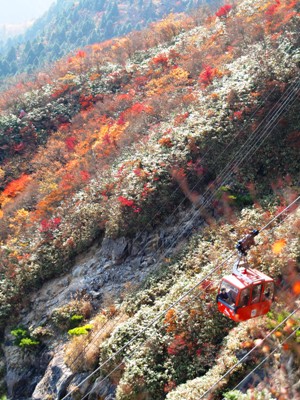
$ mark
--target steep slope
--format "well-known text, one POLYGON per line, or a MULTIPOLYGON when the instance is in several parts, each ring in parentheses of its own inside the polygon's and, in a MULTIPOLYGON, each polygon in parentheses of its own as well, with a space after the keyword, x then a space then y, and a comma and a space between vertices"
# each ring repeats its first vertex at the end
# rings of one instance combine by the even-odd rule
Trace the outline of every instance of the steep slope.
MULTIPOLYGON (((200 214, 212 227, 204 238, 198 238, 200 254, 203 240, 208 245, 230 237, 230 225, 223 231, 210 214, 212 208, 215 215, 236 228, 235 241, 249 225, 263 225, 267 220, 263 210, 274 211, 275 204, 284 205, 297 196, 299 177, 299 107, 298 87, 299 41, 299 16, 296 2, 275 3, 246 1, 234 7, 227 5, 208 18, 200 12, 193 18, 171 17, 153 26, 153 30, 138 32, 128 37, 88 47, 68 60, 59 62, 48 74, 39 75, 35 82, 18 86, 3 94, 1 104, 2 191, 1 238, 1 320, 4 327, 11 310, 22 309, 22 299, 45 281, 70 269, 76 256, 89 247, 93 241, 113 240, 121 236, 132 236, 159 228, 162 221, 176 217, 179 209, 190 209, 190 202, 197 207, 202 203, 200 214), (262 206, 258 211, 246 211, 240 221, 235 219, 241 208, 254 203, 262 206)), ((162 398, 177 385, 205 374, 215 361, 227 332, 221 332, 225 324, 230 331, 231 325, 205 303, 213 302, 214 291, 207 294, 199 306, 204 312, 181 316, 179 320, 190 324, 188 336, 181 324, 169 331, 161 324, 164 334, 152 329, 155 341, 149 340, 138 355, 142 368, 136 367, 137 360, 128 353, 125 369, 113 376, 119 398, 162 398), (196 340, 203 325, 203 337, 196 340), (204 346, 203 358, 198 351, 204 346)), ((196 256, 195 262, 201 266, 201 271, 181 256, 181 269, 176 263, 167 276, 154 290, 142 291, 122 312, 133 319, 115 331, 101 349, 99 359, 103 360, 136 333, 136 320, 142 327, 160 310, 183 292, 183 281, 189 285, 208 269, 217 258, 234 246, 232 238, 220 246, 218 255, 211 254, 208 259, 196 256)), ((190 224, 176 226, 173 240, 166 241, 156 255, 167 259, 174 246, 196 229, 192 220, 190 224)), ((284 240, 289 244, 298 234, 298 217, 293 224, 290 219, 284 226, 284 240)), ((269 250, 262 265, 270 263, 275 277, 283 272, 269 250)), ((295 240, 293 249, 286 247, 290 265, 294 265, 299 258, 299 243, 295 240)), ((194 243, 186 250, 188 259, 193 259, 194 243)), ((189 386, 179 389, 179 397, 191 390, 189 386)), ((270 241, 279 239, 280 227, 270 241)), ((196 208, 190 215, 200 216, 196 208)), ((241 341, 245 333, 241 326, 241 341)))
POLYGON ((21 36, 10 40, 1 52, 0 65, 0 82, 5 83, 3 78, 14 75, 35 70, 42 67, 83 46, 99 42, 128 33, 134 30, 139 30, 147 26, 150 22, 155 21, 172 12, 181 12, 190 10, 200 5, 200 0, 164 1, 140 0, 111 1, 103 0, 81 0, 77 2, 70 0, 64 0, 55 2, 44 16, 40 18, 21 36))

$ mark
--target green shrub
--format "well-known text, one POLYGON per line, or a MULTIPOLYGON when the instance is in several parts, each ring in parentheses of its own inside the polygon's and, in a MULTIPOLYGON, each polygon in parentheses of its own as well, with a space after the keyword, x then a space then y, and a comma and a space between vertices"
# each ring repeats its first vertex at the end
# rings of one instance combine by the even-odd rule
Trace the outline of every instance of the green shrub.
POLYGON ((24 348, 31 348, 36 346, 40 344, 39 341, 36 340, 29 337, 25 337, 27 338, 22 338, 19 344, 19 347, 24 348))
POLYGON ((26 328, 22 327, 17 327, 11 331, 11 333, 15 338, 14 344, 19 345, 21 340, 29 336, 29 334, 26 328))
POLYGON ((239 400, 240 398, 241 392, 237 390, 233 391, 231 391, 227 393, 224 394, 224 398, 227 400, 239 400))
POLYGON ((90 324, 74 328, 69 330, 68 333, 69 335, 73 336, 77 336, 82 335, 90 333, 88 332, 94 327, 90 324))
POLYGON ((84 317, 83 315, 75 314, 70 317, 70 323, 71 327, 76 327, 83 321, 84 317))
POLYGON ((39 340, 33 339, 30 335, 30 334, 27 329, 21 326, 12 330, 11 333, 15 338, 14 344, 24 349, 27 348, 32 348, 40 344, 39 340))

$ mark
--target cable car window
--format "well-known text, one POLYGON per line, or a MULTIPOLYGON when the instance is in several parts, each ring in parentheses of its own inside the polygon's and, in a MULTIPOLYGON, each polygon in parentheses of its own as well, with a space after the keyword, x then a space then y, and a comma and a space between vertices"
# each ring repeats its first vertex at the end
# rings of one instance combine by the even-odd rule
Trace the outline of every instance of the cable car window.
POLYGON ((238 288, 235 287, 229 283, 225 281, 223 281, 221 285, 220 292, 218 296, 218 298, 219 298, 231 305, 231 304, 235 304, 238 292, 238 288), (223 295, 224 291, 222 293, 222 289, 225 289, 225 296, 223 295))
POLYGON ((274 292, 274 283, 272 282, 267 282, 265 285, 264 293, 263 298, 263 300, 273 300, 274 292))
POLYGON ((260 297, 262 288, 262 284, 258 284, 260 285, 254 285, 252 291, 252 299, 251 304, 254 304, 259 302, 260 301, 260 297))
POLYGON ((238 307, 242 307, 247 306, 250 298, 250 288, 246 288, 242 290, 241 293, 239 301, 238 307))

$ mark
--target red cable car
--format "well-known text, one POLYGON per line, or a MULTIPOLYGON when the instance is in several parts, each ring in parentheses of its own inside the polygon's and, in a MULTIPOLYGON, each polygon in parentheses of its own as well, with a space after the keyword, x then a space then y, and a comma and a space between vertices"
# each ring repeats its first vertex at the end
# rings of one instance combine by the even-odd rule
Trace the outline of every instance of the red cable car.
MULTIPOLYGON (((218 308, 221 313, 237 322, 245 321, 252 318, 264 315, 269 311, 274 297, 274 280, 265 274, 254 269, 251 269, 245 260, 242 264, 239 257, 233 268, 232 274, 224 277, 221 282, 217 299, 218 308)), ((240 246, 243 241, 239 241, 237 248, 243 256, 247 255, 246 251, 249 247, 240 246)), ((255 236, 259 232, 254 230, 250 235, 255 236)))

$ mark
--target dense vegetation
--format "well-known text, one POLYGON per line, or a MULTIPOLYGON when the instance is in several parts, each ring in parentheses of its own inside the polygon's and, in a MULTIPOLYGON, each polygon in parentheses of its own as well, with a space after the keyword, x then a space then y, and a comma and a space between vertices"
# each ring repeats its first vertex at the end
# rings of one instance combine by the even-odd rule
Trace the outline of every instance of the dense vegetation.
POLYGON ((81 0, 77 2, 70 0, 58 0, 43 17, 39 18, 23 35, 0 44, 0 82, 6 77, 24 72, 31 72, 48 64, 58 59, 79 47, 95 43, 126 34, 134 30, 139 30, 147 26, 151 22, 161 18, 171 12, 181 12, 190 10, 201 4, 200 0, 163 1, 137 0, 110 1, 106 0, 81 0))
MULTIPOLYGON (((1 264, 0 317, 2 324, 21 298, 46 280, 67 270, 76 255, 88 248, 94 240, 104 235, 113 237, 134 235, 137 230, 151 229, 176 210, 205 202, 206 207, 200 210, 212 226, 202 235, 195 236, 185 253, 168 265, 160 281, 150 281, 148 290, 138 293, 122 310, 124 322, 101 347, 100 359, 104 360, 131 337, 157 313, 168 305, 207 271, 249 226, 262 226, 275 213, 297 196, 299 179, 299 102, 297 80, 299 73, 299 13, 297 1, 268 2, 247 0, 237 5, 225 5, 211 16, 200 10, 191 17, 171 16, 151 28, 80 50, 67 60, 60 60, 50 71, 38 74, 34 81, 20 83, 1 94, 0 139, 1 264), (210 213, 212 207, 219 220, 217 229, 210 213), (246 205, 252 207, 241 212, 246 205)), ((210 381, 231 366, 249 331, 254 341, 260 337, 252 322, 231 329, 233 325, 216 312, 214 304, 215 286, 190 300, 181 311, 175 310, 167 314, 164 321, 131 346, 123 369, 112 378, 118 385, 118 399, 164 398, 179 399, 201 395, 210 381), (176 386, 193 379, 187 386, 176 386)), ((263 238, 265 252, 253 251, 253 261, 276 277, 299 260, 299 213, 294 222, 290 220, 263 238), (269 244, 282 239, 287 243, 280 257, 275 258, 269 244)), ((298 290, 295 280, 289 283, 293 303, 298 290)), ((268 331, 267 320, 259 321, 260 332, 268 331)), ((275 315, 269 318, 270 325, 277 319, 275 315)), ((80 334, 74 340, 79 349, 80 334)))

